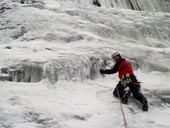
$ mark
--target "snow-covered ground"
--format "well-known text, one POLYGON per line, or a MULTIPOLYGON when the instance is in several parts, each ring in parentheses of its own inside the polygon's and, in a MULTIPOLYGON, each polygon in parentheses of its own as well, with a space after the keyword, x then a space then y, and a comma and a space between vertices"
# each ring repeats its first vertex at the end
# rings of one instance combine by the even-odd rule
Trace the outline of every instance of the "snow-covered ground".
POLYGON ((0 4, 6 8, 0 14, 0 80, 10 80, 19 82, 10 82, 4 81, 0 82, 0 128, 90 128, 116 128, 123 127, 122 122, 123 121, 119 103, 112 95, 113 90, 118 81, 117 75, 101 76, 98 72, 100 68, 106 68, 110 67, 114 64, 110 59, 110 54, 116 50, 121 52, 132 64, 138 78, 142 83, 142 91, 149 101, 149 112, 142 112, 139 104, 131 97, 128 105, 123 105, 127 122, 128 128, 170 128, 169 120, 170 114, 170 86, 169 82, 170 72, 170 13, 165 13, 141 12, 123 9, 99 8, 92 6, 84 6, 61 1, 62 0, 44 0, 45 4, 41 3, 37 4, 22 5, 16 2, 10 2, 10 0, 1 0, 0 4))
MULTIPOLYGON (((123 127, 123 120, 120 107, 118 100, 113 97, 112 94, 113 89, 118 80, 116 77, 107 77, 105 78, 101 78, 94 81, 75 82, 69 81, 60 81, 55 85, 50 85, 47 83, 42 82, 38 83, 17 83, 1 82, 0 88, 0 127, 3 128, 7 127, 16 128, 73 128, 103 128, 107 127, 110 128, 112 127, 119 128, 123 127)), ((150 108, 148 112, 143 112, 141 109, 139 104, 133 100, 133 97, 130 98, 128 105, 123 105, 127 122, 129 128, 169 128, 170 126, 169 122, 170 110, 169 106, 158 96, 164 96, 164 93, 160 95, 159 93, 153 94, 152 95, 151 90, 158 90, 160 93, 159 89, 165 92, 170 89, 169 85, 167 83, 170 78, 160 73, 154 73, 144 74, 140 72, 137 72, 138 76, 143 79, 144 83, 142 84, 144 93, 149 100, 150 108)))

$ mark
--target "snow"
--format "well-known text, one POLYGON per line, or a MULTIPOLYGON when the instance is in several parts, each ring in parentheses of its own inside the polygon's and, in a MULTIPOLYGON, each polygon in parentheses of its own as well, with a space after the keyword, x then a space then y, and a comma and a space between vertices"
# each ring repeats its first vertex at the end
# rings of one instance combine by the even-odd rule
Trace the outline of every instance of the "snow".
MULTIPOLYGON (((112 97, 112 91, 116 84, 118 80, 116 76, 110 76, 105 78, 100 78, 94 81, 77 82, 69 81, 60 81, 54 85, 50 85, 47 83, 42 82, 38 83, 21 83, 1 82, 1 88, 0 92, 1 96, 0 104, 1 112, 1 118, 7 118, 7 120, 1 120, 1 124, 8 125, 15 128, 24 127, 34 127, 32 128, 47 127, 51 128, 55 127, 84 128, 86 127, 91 128, 97 127, 99 128, 110 127, 122 127, 122 117, 118 100, 112 97)), ((142 112, 140 106, 130 98, 130 102, 129 105, 123 105, 127 121, 128 126, 133 128, 138 127, 148 127, 148 126, 152 128, 157 127, 164 128, 169 127, 169 107, 161 107, 155 103, 157 106, 151 105, 150 108, 149 112, 142 112)), ((148 82, 150 87, 156 89, 161 87, 155 87, 155 81, 149 79, 145 79, 145 81, 142 85, 142 88, 148 88, 148 82)), ((150 77, 154 78, 159 76, 159 73, 143 74, 139 72, 139 77, 144 77, 142 78, 150 77)), ((163 84, 168 90, 170 87, 166 85, 164 80, 168 80, 165 76, 161 78, 157 84, 163 84)), ((152 97, 148 97, 150 104, 152 104, 153 101, 152 97)), ((146 92, 143 93, 147 96, 146 92)))
POLYGON ((2 13, 0 13, 0 80, 5 80, 0 82, 0 128, 4 128, 8 127, 15 128, 92 128, 118 128, 123 127, 123 121, 119 101, 113 97, 112 92, 119 81, 116 74, 102 76, 98 73, 100 68, 110 68, 114 64, 110 57, 111 53, 116 50, 129 60, 135 69, 135 73, 142 85, 142 92, 148 98, 149 104, 149 112, 143 112, 139 103, 131 97, 128 105, 123 105, 127 122, 129 128, 149 128, 170 128, 169 118, 170 116, 170 83, 169 85, 170 70, 169 66, 170 60, 170 14, 162 12, 157 13, 146 11, 142 12, 115 8, 99 8, 89 5, 88 0, 85 6, 67 1, 57 0, 48 0, 38 6, 34 6, 34 4, 28 4, 22 5, 16 2, 9 1, 0 1, 1 4, 5 2, 12 9, 7 9, 2 13), (11 79, 12 82, 6 81, 11 79))

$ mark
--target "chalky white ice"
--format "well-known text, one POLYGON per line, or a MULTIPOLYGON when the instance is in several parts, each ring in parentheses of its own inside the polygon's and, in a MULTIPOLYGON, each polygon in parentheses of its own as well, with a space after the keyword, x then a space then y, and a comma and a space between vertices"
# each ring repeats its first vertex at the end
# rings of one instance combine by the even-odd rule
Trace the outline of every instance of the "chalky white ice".
POLYGON ((116 7, 112 8, 103 6, 100 8, 94 6, 89 2, 83 3, 65 0, 45 0, 38 3, 30 4, 21 4, 14 0, 0 0, 1 9, 0 18, 0 81, 0 119, 0 128, 96 128, 121 128, 123 121, 119 103, 117 99, 113 97, 112 92, 118 81, 117 75, 101 76, 99 72, 99 68, 111 68, 114 64, 110 57, 112 51, 119 51, 134 67, 136 76, 141 83, 143 94, 148 98, 149 104, 149 112, 143 112, 139 103, 130 97, 128 105, 123 105, 127 122, 128 128, 170 128, 169 120, 170 116, 170 86, 169 82, 170 72, 170 14, 167 12, 161 12, 161 8, 158 13, 153 10, 138 11, 125 9, 116 7))

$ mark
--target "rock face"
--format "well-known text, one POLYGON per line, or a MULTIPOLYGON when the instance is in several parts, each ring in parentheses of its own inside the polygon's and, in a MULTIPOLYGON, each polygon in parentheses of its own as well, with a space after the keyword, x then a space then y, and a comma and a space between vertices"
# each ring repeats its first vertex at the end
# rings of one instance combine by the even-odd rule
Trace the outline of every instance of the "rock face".
POLYGON ((98 0, 93 0, 93 4, 99 7, 101 7, 101 5, 98 0))

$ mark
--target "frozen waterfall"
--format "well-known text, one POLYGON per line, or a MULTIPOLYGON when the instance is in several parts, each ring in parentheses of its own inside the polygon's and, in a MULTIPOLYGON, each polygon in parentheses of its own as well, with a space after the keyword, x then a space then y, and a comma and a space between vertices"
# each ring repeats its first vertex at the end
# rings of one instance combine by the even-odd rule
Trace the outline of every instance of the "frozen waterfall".
POLYGON ((140 11, 144 10, 158 12, 169 12, 170 10, 170 1, 168 0, 66 0, 64 1, 70 2, 74 2, 79 4, 92 5, 94 3, 98 2, 103 7, 109 7, 120 8, 136 10, 140 10, 140 11))
MULTIPOLYGON (((20 82, 38 82, 42 80, 49 80, 52 84, 59 80, 66 80, 81 81, 85 79, 89 79, 93 80, 102 76, 98 73, 100 68, 108 68, 111 62, 107 62, 111 60, 110 55, 114 50, 119 50, 122 54, 123 57, 127 58, 132 64, 134 68, 146 71, 152 71, 169 72, 170 55, 169 51, 170 43, 170 13, 155 13, 147 11, 136 11, 124 9, 118 9, 118 7, 129 8, 131 4, 126 1, 121 0, 117 1, 98 1, 101 6, 114 7, 114 9, 98 8, 91 6, 79 6, 79 4, 94 5, 93 1, 73 0, 56 0, 50 0, 57 5, 50 4, 50 1, 44 0, 44 3, 38 3, 44 7, 40 8, 32 4, 21 4, 17 2, 11 2, 7 3, 5 0, 0 3, 0 5, 5 5, 2 9, 0 21, 0 80, 6 80, 20 82)), ((144 6, 148 1, 145 0, 145 4, 143 3, 139 10, 143 10, 144 6)), ((155 9, 158 2, 153 3, 151 0, 150 1, 155 9)), ((133 9, 138 9, 135 7, 139 7, 139 1, 137 5, 133 4, 133 9)))

